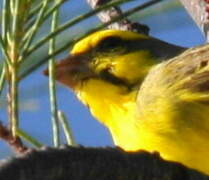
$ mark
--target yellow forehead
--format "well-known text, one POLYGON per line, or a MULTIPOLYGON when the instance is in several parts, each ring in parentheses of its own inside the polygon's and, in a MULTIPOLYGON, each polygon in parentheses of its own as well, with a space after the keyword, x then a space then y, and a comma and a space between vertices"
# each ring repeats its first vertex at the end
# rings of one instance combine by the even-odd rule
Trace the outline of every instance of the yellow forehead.
POLYGON ((101 40, 107 37, 113 36, 115 37, 119 37, 124 40, 130 40, 143 39, 147 39, 148 37, 142 34, 137 33, 129 31, 113 30, 102 30, 104 31, 99 31, 90 35, 76 43, 73 48, 71 52, 71 54, 81 53, 86 52, 97 45, 101 40))

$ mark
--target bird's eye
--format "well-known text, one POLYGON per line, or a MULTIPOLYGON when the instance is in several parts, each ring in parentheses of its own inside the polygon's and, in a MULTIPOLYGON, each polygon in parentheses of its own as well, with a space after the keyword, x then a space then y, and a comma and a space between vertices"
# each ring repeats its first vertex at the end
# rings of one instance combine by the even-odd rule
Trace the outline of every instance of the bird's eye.
POLYGON ((98 48, 98 49, 103 51, 116 48, 122 45, 122 40, 118 37, 108 37, 104 39, 99 43, 98 48))

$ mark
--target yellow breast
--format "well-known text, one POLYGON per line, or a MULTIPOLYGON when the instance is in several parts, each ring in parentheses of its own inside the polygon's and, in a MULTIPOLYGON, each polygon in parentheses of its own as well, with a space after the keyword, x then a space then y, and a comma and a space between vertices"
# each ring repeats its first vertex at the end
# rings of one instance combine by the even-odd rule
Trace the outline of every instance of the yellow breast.
POLYGON ((199 125, 199 123, 187 124, 191 122, 198 122, 193 119, 199 117, 201 122, 208 122, 205 115, 206 113, 209 118, 209 109, 203 105, 195 104, 190 106, 183 104, 182 105, 178 104, 178 108, 176 108, 173 102, 165 101, 157 101, 149 107, 144 107, 145 111, 137 109, 136 101, 137 91, 129 92, 124 88, 110 84, 100 80, 92 79, 80 88, 82 90, 77 93, 82 102, 88 105, 92 114, 110 130, 114 143, 119 146, 128 151, 135 151, 141 149, 146 150, 151 152, 156 151, 160 152, 161 156, 165 159, 184 163, 183 164, 209 174, 209 140, 209 133, 202 130, 206 124, 199 125), (204 116, 199 115, 200 109, 204 116), (184 108, 184 106, 188 107, 190 109, 184 108), (188 109, 190 113, 188 117, 188 109), (157 111, 153 111, 154 108, 157 111))

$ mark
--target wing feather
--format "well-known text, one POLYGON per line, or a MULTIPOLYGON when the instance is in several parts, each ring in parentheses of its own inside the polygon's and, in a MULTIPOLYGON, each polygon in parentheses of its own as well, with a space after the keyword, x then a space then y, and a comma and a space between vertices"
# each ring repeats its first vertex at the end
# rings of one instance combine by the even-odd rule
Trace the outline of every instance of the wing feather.
POLYGON ((178 56, 167 61, 161 63, 152 68, 142 84, 138 92, 137 101, 138 109, 142 112, 143 110, 152 112, 161 113, 167 113, 167 111, 174 111, 175 107, 180 107, 179 104, 187 102, 198 103, 209 103, 209 44, 189 49, 178 56))

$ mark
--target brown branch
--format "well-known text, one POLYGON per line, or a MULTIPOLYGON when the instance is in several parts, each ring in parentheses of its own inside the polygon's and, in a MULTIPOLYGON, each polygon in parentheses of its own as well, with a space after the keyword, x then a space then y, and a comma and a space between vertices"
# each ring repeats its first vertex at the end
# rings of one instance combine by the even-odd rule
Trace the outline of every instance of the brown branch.
POLYGON ((180 1, 186 9, 193 19, 198 26, 204 34, 207 39, 208 42, 209 40, 209 0, 180 0, 180 1))
POLYGON ((28 149, 22 142, 20 138, 18 137, 13 137, 12 133, 11 132, 11 131, 1 124, 1 121, 0 124, 0 138, 9 144, 9 145, 13 150, 16 153, 21 153, 19 154, 26 152, 28 149))
POLYGON ((44 150, 34 151, 27 153, 23 156, 4 161, 0 165, 0 179, 14 180, 20 180, 25 179, 36 180, 40 179, 45 180, 107 180, 132 180, 136 179, 141 180, 209 180, 209 177, 206 176, 194 170, 187 168, 179 163, 169 162, 164 160, 156 153, 150 153, 143 151, 128 153, 116 148, 95 148, 73 147, 66 147, 61 149, 57 149, 49 148, 44 150))
MULTIPOLYGON (((141 24, 137 22, 132 22, 126 18, 124 18, 124 19, 112 24, 107 27, 110 29, 115 29, 126 30, 133 31, 145 34, 147 35, 149 33, 149 29, 148 26, 141 24)), ((98 16, 103 23, 106 23, 110 21, 116 17, 118 17, 122 15, 122 12, 120 8, 118 7, 113 7, 99 13, 98 16)), ((87 0, 87 1, 93 9, 106 3, 111 0, 87 0)))

